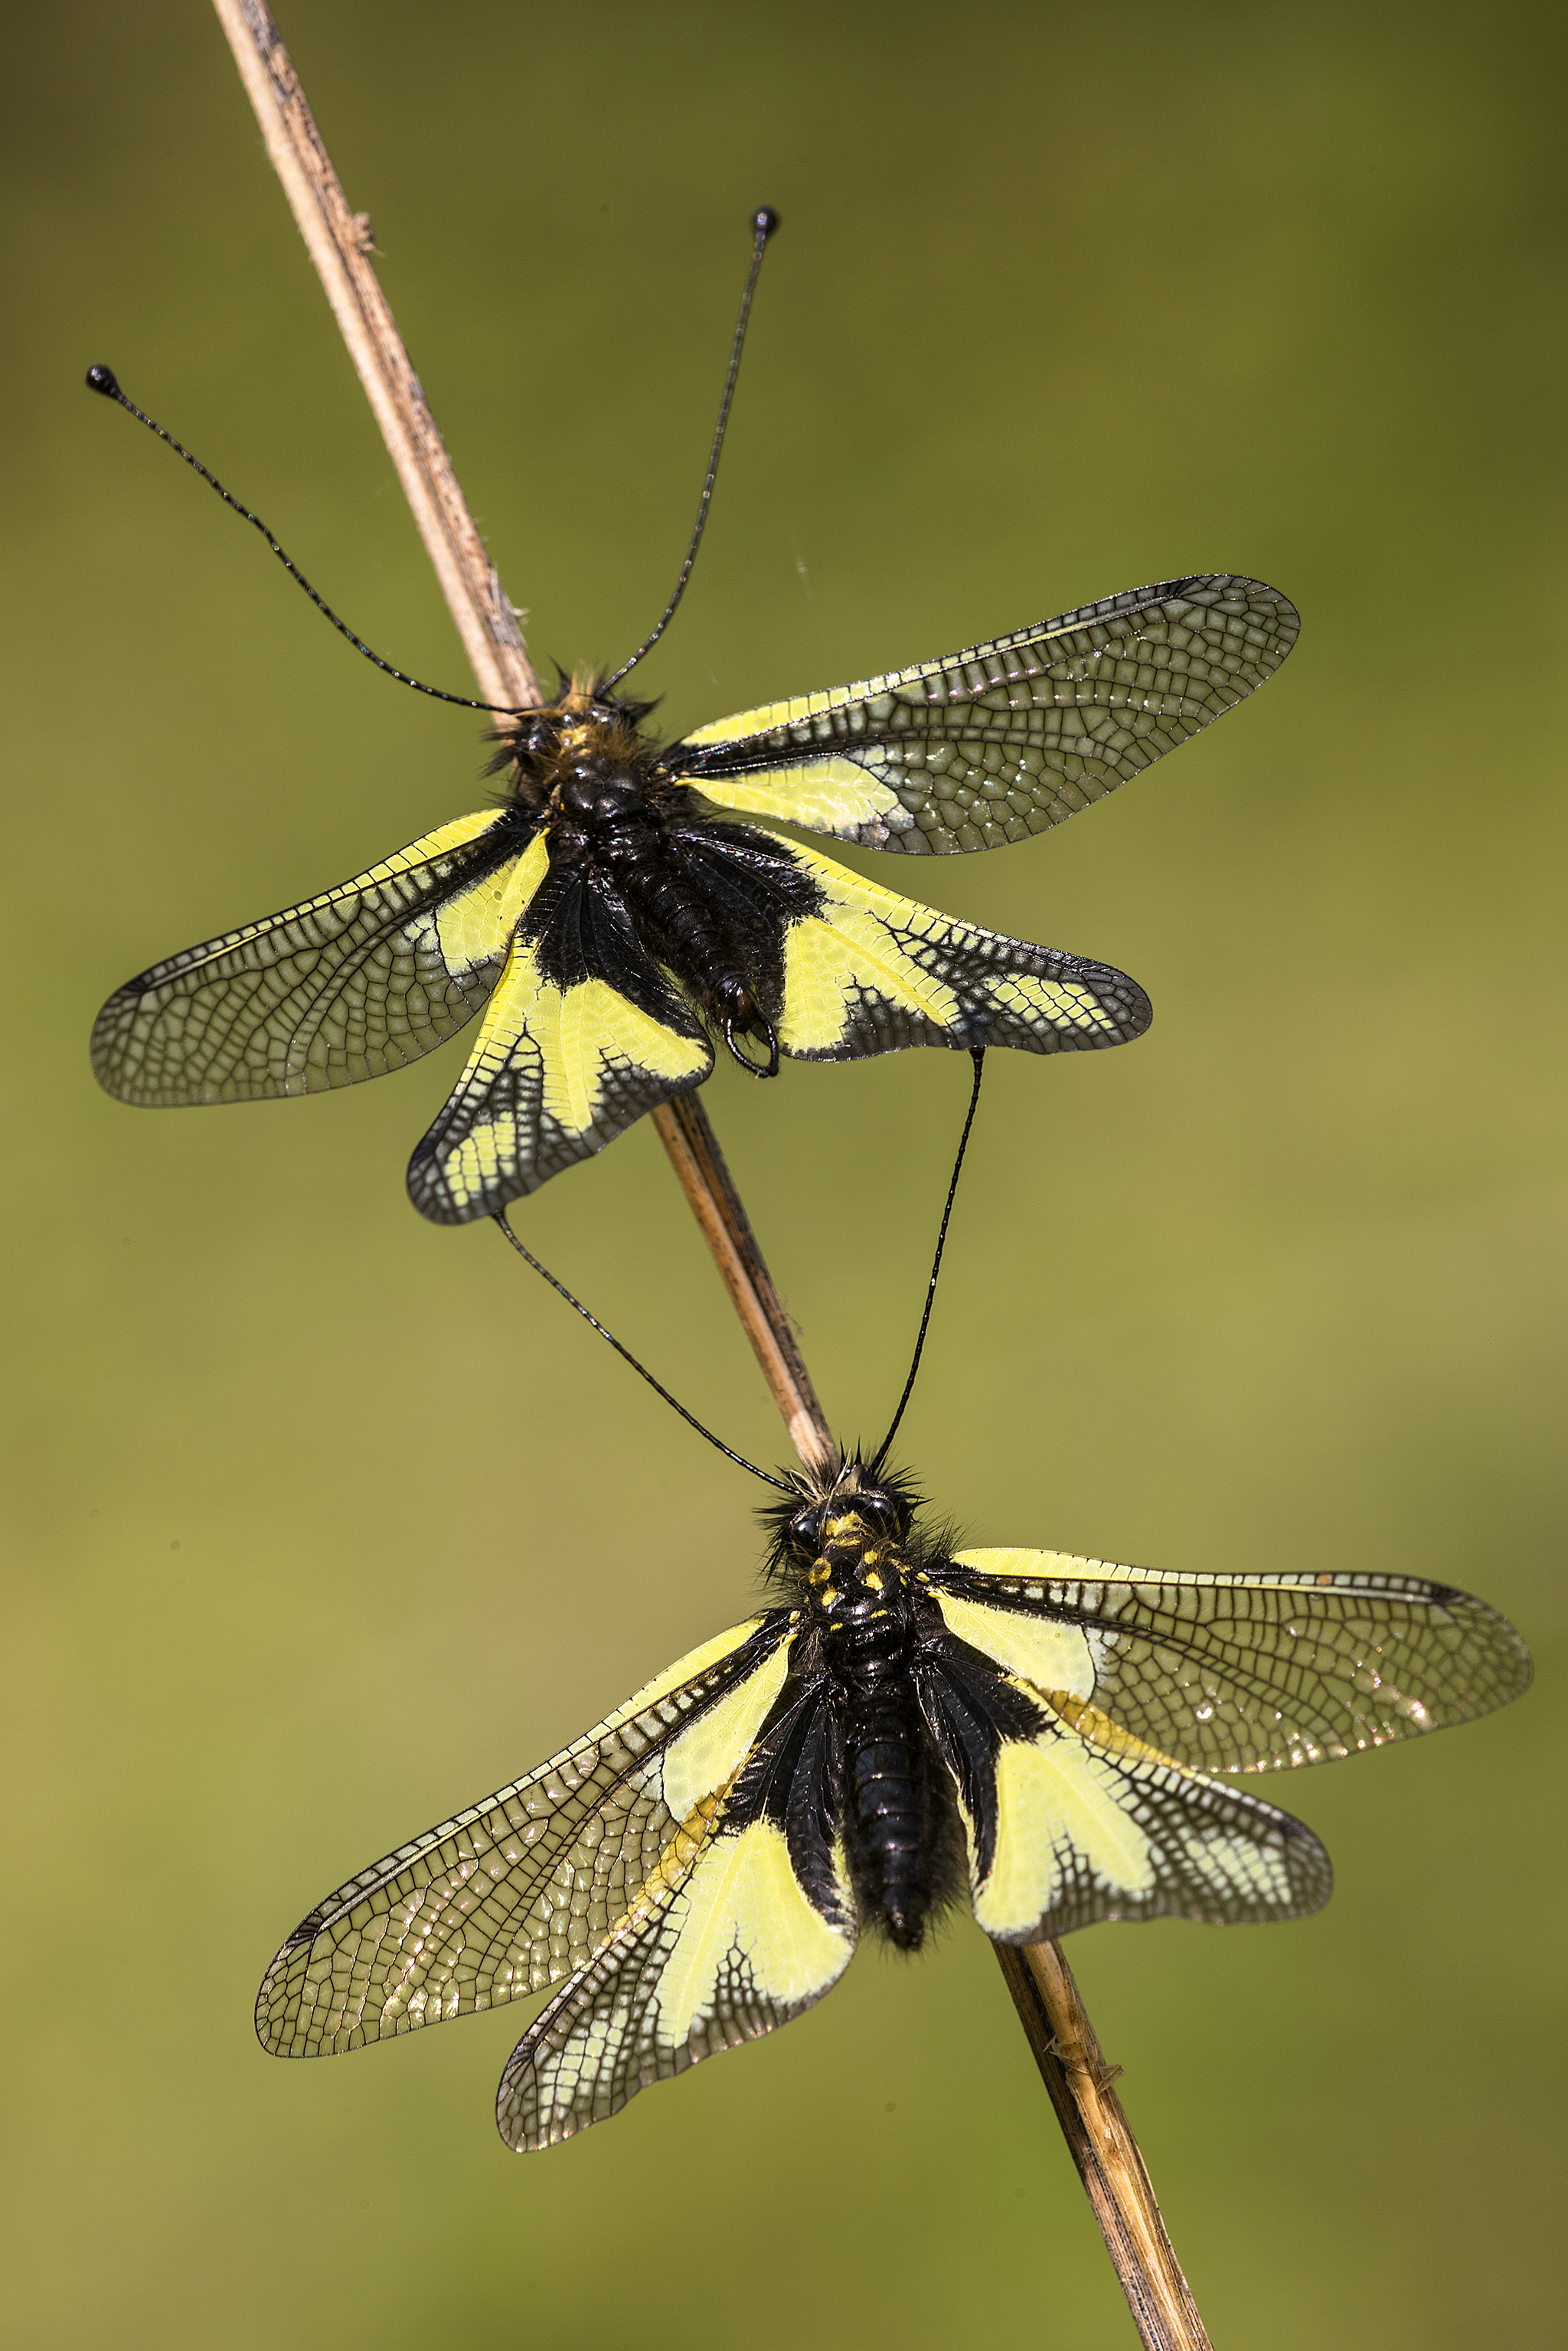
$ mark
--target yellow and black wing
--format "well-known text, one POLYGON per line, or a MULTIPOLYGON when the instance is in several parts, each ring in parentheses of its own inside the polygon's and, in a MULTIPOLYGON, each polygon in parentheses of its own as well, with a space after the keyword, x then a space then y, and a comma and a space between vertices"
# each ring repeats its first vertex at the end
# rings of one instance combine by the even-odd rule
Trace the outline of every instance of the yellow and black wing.
POLYGON ((1319 1574, 1174 1575, 1039 1551, 967 1551, 929 1574, 948 1630, 1029 1683, 1095 1708, 1131 1737, 1202 1771, 1256 1772, 1328 1761, 1478 1717, 1517 1698, 1530 1681, 1530 1655, 1512 1625, 1485 1604, 1452 1587, 1421 1579, 1326 1571, 1319 1574))
POLYGON ((1130 590, 936 661, 741 714, 697 730, 667 757, 671 772, 725 807, 884 850, 943 854, 1003 846, 1050 828, 1113 789, 1233 707, 1270 676, 1290 652, 1300 628, 1296 610, 1272 587, 1232 575, 1202 575, 1130 590))
POLYGON ((91 1049, 93 1071, 106 1091, 136 1106, 177 1106, 303 1094, 357 1082, 412 1061, 454 1035, 483 1005, 503 964, 509 936, 543 869, 519 848, 508 812, 492 808, 448 823, 320 896, 176 955, 143 972, 110 997, 94 1024, 91 1049))
POLYGON ((617 2113, 639 2090, 786 2023, 827 1993, 854 1954, 858 1926, 842 1843, 821 1804, 828 1712, 820 1686, 789 1698, 721 1796, 695 1810, 610 1938, 541 2012, 508 2061, 497 2093, 497 2123, 503 2139, 517 2151, 541 2149, 617 2113))
POLYGON ((710 1836, 719 1792, 744 1759, 785 1677, 793 1624, 779 1608, 736 1627, 681 1659, 594 1729, 528 1775, 397 1849, 338 1888, 299 1924, 276 1956, 259 1990, 255 2022, 263 2046, 278 2056, 324 2055, 529 1995, 582 1967, 614 1933, 652 1881, 678 1881, 710 1836))
MULTIPOLYGON (((414 1150, 408 1172, 409 1194, 421 1212, 436 1222, 457 1223, 497 1212, 568 1166, 601 1149, 654 1106, 703 1082, 713 1069, 714 1052, 706 1029, 665 973, 642 950, 628 923, 613 954, 596 956, 597 970, 580 968, 569 979, 547 975, 547 944, 526 922, 512 944, 465 1070, 438 1116, 414 1150)), ((607 894, 588 900, 589 911, 603 928, 622 921, 607 894)), ((529 855, 547 857, 542 837, 529 855)))
POLYGON ((791 853, 818 886, 819 909, 791 921, 784 935, 784 982, 779 1040, 781 1050, 800 1060, 844 1060, 925 1044, 973 1050, 1002 1045, 1040 1052, 1112 1047, 1141 1035, 1153 1017, 1148 998, 1137 983, 1111 967, 996 934, 870 883, 812 850, 793 844, 791 853))
POLYGON ((1308 1915, 1327 1901, 1333 1882, 1327 1854, 1305 1825, 1251 1794, 1186 1768, 1134 1735, 1085 1698, 997 1668, 993 1659, 958 1634, 928 1651, 925 1702, 932 1726, 955 1779, 968 1853, 971 1903, 978 1925, 998 1941, 1028 1943, 1097 1923, 1177 1917, 1210 1924, 1263 1923, 1308 1915))

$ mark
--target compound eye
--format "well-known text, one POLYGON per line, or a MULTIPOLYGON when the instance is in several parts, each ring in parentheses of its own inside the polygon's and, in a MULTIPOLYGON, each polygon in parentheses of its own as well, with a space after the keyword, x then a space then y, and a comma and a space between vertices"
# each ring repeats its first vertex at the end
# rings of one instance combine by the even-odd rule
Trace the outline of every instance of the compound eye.
POLYGON ((906 1514, 903 1505, 897 1497, 890 1493, 879 1493, 868 1498, 870 1504, 880 1522, 896 1535, 901 1533, 906 1522, 906 1514))

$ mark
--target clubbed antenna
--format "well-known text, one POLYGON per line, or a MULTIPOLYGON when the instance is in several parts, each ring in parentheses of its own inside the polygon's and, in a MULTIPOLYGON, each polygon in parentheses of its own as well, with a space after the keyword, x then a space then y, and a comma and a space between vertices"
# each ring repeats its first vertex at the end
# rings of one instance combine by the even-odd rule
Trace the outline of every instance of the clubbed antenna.
POLYGON ((497 705, 436 688, 403 673, 369 647, 334 611, 294 564, 264 522, 253 512, 245 508, 193 455, 125 395, 110 368, 95 364, 86 372, 87 388, 118 403, 174 451, 232 509, 258 531, 286 570, 324 616, 362 656, 389 676, 424 695, 458 706, 514 716, 518 713, 510 705, 497 705))
POLYGON ((612 690, 640 663, 659 641, 677 609, 691 575, 707 517, 740 363, 749 313, 767 244, 779 225, 779 214, 770 206, 762 206, 752 215, 753 250, 737 317, 714 439, 694 530, 674 590, 657 624, 637 651, 609 678, 605 690, 612 690))

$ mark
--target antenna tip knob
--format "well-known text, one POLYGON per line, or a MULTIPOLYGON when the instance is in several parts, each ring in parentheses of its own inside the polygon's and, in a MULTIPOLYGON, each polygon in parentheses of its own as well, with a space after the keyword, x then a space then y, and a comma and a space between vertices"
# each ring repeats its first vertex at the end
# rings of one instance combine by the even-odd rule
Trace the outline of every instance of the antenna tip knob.
POLYGON ((120 388, 112 370, 101 364, 95 364, 88 370, 85 380, 87 388, 106 397, 118 399, 121 396, 120 388))
POLYGON ((780 216, 776 209, 768 205, 758 207, 753 216, 754 230, 760 241, 765 244, 773 235, 780 225, 780 216))

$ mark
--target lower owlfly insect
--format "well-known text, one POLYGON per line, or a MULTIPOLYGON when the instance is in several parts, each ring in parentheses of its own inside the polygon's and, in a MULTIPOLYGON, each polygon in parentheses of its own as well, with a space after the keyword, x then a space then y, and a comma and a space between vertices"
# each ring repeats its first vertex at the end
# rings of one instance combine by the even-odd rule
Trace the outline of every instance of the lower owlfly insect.
POLYGON ((641 2089, 789 2021, 831 1989, 864 1932, 914 1951, 944 1907, 965 1897, 987 1935, 1022 1945, 1102 1921, 1179 1917, 1217 1924, 1291 1919, 1319 1909, 1332 1891, 1328 1855, 1305 1825, 1228 1778, 1327 1761, 1472 1718, 1519 1696, 1530 1676, 1524 1644, 1500 1614, 1458 1590, 1414 1578, 1359 1573, 1172 1575, 1031 1550, 949 1550, 922 1535, 908 1484, 843 1458, 778 1505, 768 1572, 778 1600, 674 1664, 583 1737, 528 1775, 360 1871, 309 1913, 278 1951, 257 1997, 262 2044, 285 2057, 332 2053, 557 1987, 506 2064, 497 2104, 500 2136, 517 2151, 541 2149, 614 2114, 641 2089))
POLYGON ((541 2149, 616 2113, 639 2090, 794 2018, 838 1981, 862 1932, 915 1951, 944 1908, 964 1900, 996 1941, 1024 1945, 1101 1921, 1180 1917, 1216 1924, 1284 1920, 1316 1911, 1332 1891, 1330 1860, 1309 1828, 1231 1779, 1335 1759, 1476 1717, 1519 1696, 1530 1678, 1527 1649, 1502 1616, 1460 1591, 1419 1578, 1355 1573, 1170 1574, 1036 1550, 962 1549, 925 1530, 911 1483, 883 1468, 915 1379, 980 1081, 979 1057, 913 1361, 892 1426, 870 1462, 841 1453, 830 1467, 776 1478, 766 1606, 680 1660, 541 1767, 362 1869, 309 1912, 277 1954, 258 1993, 256 2026, 265 2048, 285 2057, 332 2053, 556 1988, 507 2064, 497 2103, 500 2135, 516 2150, 541 2149))
MULTIPOLYGON (((779 824, 906 855, 979 851, 1023 841, 1089 806, 1209 725, 1266 681, 1291 650, 1299 618, 1279 590, 1231 573, 1189 575, 1110 597, 955 653, 845 686, 768 705, 662 742, 622 683, 661 637, 689 578, 708 507, 758 271, 776 215, 755 215, 753 254, 695 529, 672 599, 649 639, 610 676, 580 670, 543 707, 514 710, 440 693, 438 698, 497 713, 497 802, 441 826, 330 890, 156 963, 111 995, 93 1028, 93 1069, 109 1092, 138 1106, 194 1105, 311 1093, 383 1074, 426 1053, 484 1014, 465 1071, 410 1161, 408 1188, 423 1214, 448 1224, 495 1213, 711 1074, 718 1044, 758 1078, 777 1074, 780 1059, 845 1061, 917 1046, 1050 1051, 1112 1048, 1141 1035, 1152 1015, 1140 986, 1110 966, 991 932, 894 893, 777 831, 779 824)), ((155 431, 257 529, 320 609, 377 665, 419 691, 331 613, 267 530, 97 367, 87 380, 155 431)))

